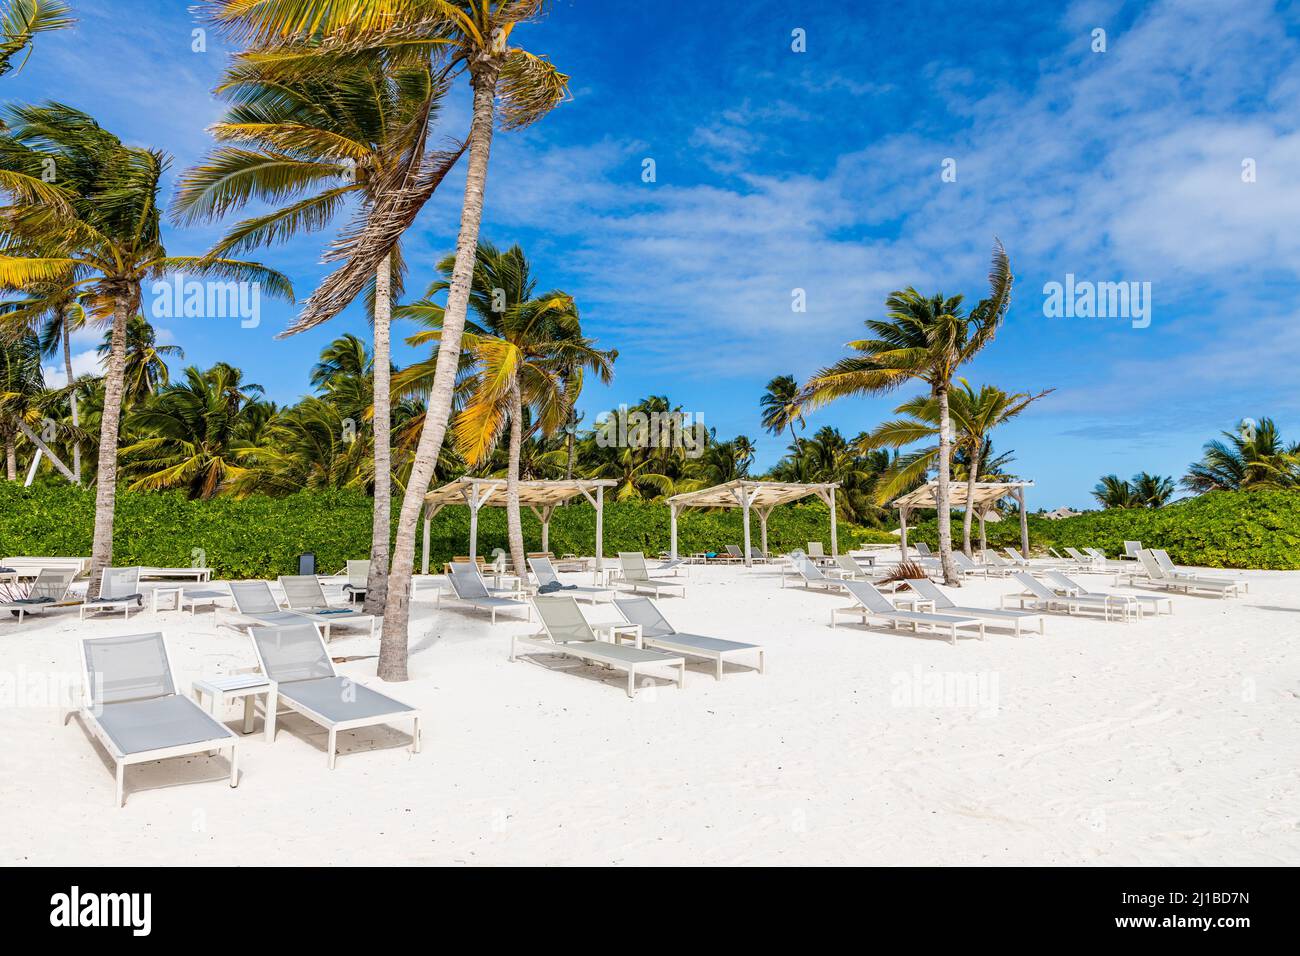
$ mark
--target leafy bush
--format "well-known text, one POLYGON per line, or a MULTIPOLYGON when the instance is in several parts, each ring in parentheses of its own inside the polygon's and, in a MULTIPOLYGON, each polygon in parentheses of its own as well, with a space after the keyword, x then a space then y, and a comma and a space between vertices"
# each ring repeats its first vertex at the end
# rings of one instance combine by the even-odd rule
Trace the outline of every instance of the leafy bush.
MULTIPOLYGON (((1124 540, 1139 540, 1147 547, 1165 548, 1176 563, 1192 566, 1288 570, 1300 568, 1300 493, 1288 491, 1211 492, 1157 509, 1112 509, 1054 521, 1030 514, 1028 521, 1032 549, 1093 546, 1111 556, 1122 555, 1124 540)), ((986 525, 989 547, 1020 546, 1018 517, 986 525)), ((937 525, 932 518, 909 532, 909 541, 922 540, 937 548, 937 525)), ((954 537, 960 537, 960 515, 954 514, 954 537)))
MULTIPOLYGON (((284 497, 217 498, 205 501, 187 499, 182 492, 118 492, 113 560, 117 565, 190 566, 200 553, 220 578, 262 578, 295 571, 297 553, 315 552, 319 570, 331 572, 342 568, 347 559, 365 558, 369 550, 372 499, 353 492, 302 492, 284 497)), ((0 555, 89 555, 93 536, 94 489, 58 485, 24 488, 15 483, 0 482, 0 555)), ((606 503, 604 525, 604 553, 634 550, 655 554, 669 548, 669 510, 664 504, 606 503)), ((776 509, 769 523, 769 550, 785 551, 819 539, 829 548, 829 525, 826 507, 817 503, 776 509)), ((689 512, 679 517, 679 553, 716 550, 741 541, 742 519, 739 511, 689 512)), ((556 553, 595 553, 594 509, 581 500, 555 510, 550 527, 550 549, 556 553)), ((430 531, 430 567, 468 550, 468 508, 448 506, 433 519, 430 531)), ((491 555, 495 548, 507 549, 504 509, 488 507, 479 514, 479 554, 491 555)), ((840 549, 897 541, 890 533, 841 524, 838 530, 840 549)), ((540 548, 540 524, 527 508, 523 515, 526 548, 540 548)), ((752 543, 760 546, 757 516, 752 518, 752 543)), ((394 526, 401 503, 394 502, 394 526)), ((417 563, 420 558, 420 538, 417 534, 417 563)))

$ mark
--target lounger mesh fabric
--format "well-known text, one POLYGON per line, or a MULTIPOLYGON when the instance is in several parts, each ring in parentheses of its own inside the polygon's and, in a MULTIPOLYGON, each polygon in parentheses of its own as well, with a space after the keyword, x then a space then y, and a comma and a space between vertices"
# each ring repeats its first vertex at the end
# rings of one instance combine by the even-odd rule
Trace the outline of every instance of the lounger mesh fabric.
POLYGON ((101 580, 98 597, 87 601, 87 604, 128 601, 133 599, 142 603, 142 596, 139 592, 139 568, 105 568, 101 580))
POLYGON ((280 582, 285 592, 287 602, 291 608, 313 609, 327 607, 323 591, 317 578, 309 575, 288 575, 279 577, 280 582))
POLYGON ((24 600, 33 603, 42 603, 58 601, 64 596, 75 573, 71 570, 46 568, 40 570, 37 576, 24 600))
POLYGON ((550 584, 560 584, 558 577, 553 567, 548 559, 544 558, 531 558, 529 563, 534 573, 537 577, 540 585, 544 586, 550 584))
POLYGON ((491 596, 487 590, 486 586, 477 573, 462 573, 457 571, 453 565, 453 570, 449 576, 453 589, 460 598, 470 600, 487 598, 491 596))
POLYGON ((93 705, 110 704, 176 694, 161 632, 91 640, 84 643, 86 662, 93 705))
POLYGON ((557 643, 565 643, 590 642, 595 640, 595 636, 575 600, 570 595, 553 597, 537 598, 534 603, 551 639, 557 643))
POLYGON ((625 553, 619 552, 619 559, 625 577, 629 580, 644 581, 649 579, 649 574, 643 555, 639 553, 625 553))
POLYGON ((634 597, 630 598, 616 598, 614 602, 620 611, 629 623, 640 625, 643 637, 665 637, 675 633, 673 629, 651 601, 645 597, 634 597))
POLYGON ((338 722, 412 712, 412 708, 341 675, 310 680, 295 680, 279 686, 281 694, 332 722, 338 722))
POLYGON ((232 581, 229 586, 238 611, 244 614, 260 614, 280 612, 281 610, 271 591, 269 584, 264 581, 232 581))
POLYGON ((870 610, 877 613, 892 614, 898 613, 897 608, 871 584, 866 582, 844 581, 843 584, 858 601, 870 610))
POLYGON ((308 622, 273 627, 255 627, 251 629, 268 676, 278 683, 312 680, 335 676, 332 664, 322 644, 316 626, 308 622))
POLYGON ((122 754, 127 755, 212 740, 233 737, 232 732, 202 710, 189 699, 173 695, 146 700, 137 700, 105 705, 95 718, 122 754))

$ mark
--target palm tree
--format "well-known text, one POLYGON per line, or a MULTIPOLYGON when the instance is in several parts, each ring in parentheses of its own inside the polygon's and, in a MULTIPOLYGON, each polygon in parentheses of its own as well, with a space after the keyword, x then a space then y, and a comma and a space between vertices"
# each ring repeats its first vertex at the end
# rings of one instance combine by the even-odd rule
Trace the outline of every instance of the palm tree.
MULTIPOLYGON (((543 58, 508 44, 515 27, 540 15, 545 0, 443 0, 398 4, 388 0, 342 0, 324 5, 315 0, 282 0, 266 4, 250 4, 243 0, 207 0, 213 19, 238 39, 269 47, 262 55, 289 68, 299 65, 318 69, 332 57, 429 55, 439 67, 439 77, 467 73, 473 92, 472 118, 468 139, 469 160, 453 274, 447 300, 437 370, 400 515, 392 561, 378 672, 383 680, 406 680, 410 577, 413 569, 417 523, 446 431, 461 352, 460 339, 466 319, 481 222, 490 149, 497 116, 506 130, 522 128, 536 121, 566 97, 568 78, 543 58), (331 46, 324 58, 320 47, 303 44, 308 40, 331 46)), ((413 179, 387 203, 379 203, 343 250, 348 262, 314 293, 292 331, 308 328, 332 316, 355 295, 360 280, 414 218, 409 193, 420 185, 413 179)))
POLYGON ((938 478, 936 492, 940 554, 946 585, 961 586, 953 561, 950 504, 950 460, 952 443, 949 401, 953 378, 961 367, 992 340, 1010 304, 1012 280, 1008 259, 1000 242, 996 241, 989 276, 990 294, 968 313, 962 307, 962 297, 923 296, 912 288, 893 293, 887 300, 888 320, 868 320, 866 324, 876 337, 849 343, 857 353, 817 373, 803 388, 801 406, 813 410, 839 398, 886 393, 915 378, 927 383, 936 402, 939 416, 938 478))
POLYGON ((6 107, 0 160, 19 177, 36 177, 49 159, 61 171, 56 198, 15 186, 15 179, 3 180, 11 204, 0 210, 0 288, 19 289, 72 275, 93 320, 112 322, 98 455, 95 531, 92 547, 92 591, 112 557, 113 525, 116 497, 116 454, 123 399, 128 321, 140 311, 143 281, 179 271, 219 279, 258 283, 270 295, 293 300, 292 286, 283 275, 256 264, 224 258, 168 256, 162 241, 157 190, 169 160, 162 152, 125 145, 85 113, 57 103, 6 107))
POLYGON ((4 448, 6 480, 17 481, 17 443, 22 434, 22 424, 33 424, 39 421, 39 416, 32 420, 32 410, 35 400, 45 391, 36 336, 28 332, 12 340, 0 339, 0 444, 4 448))
POLYGON ((793 375, 780 375, 768 382, 760 402, 763 429, 774 436, 779 435, 788 428, 794 445, 798 446, 799 440, 794 427, 796 421, 803 427, 804 421, 799 401, 799 387, 793 375))
MULTIPOLYGON (((503 251, 486 242, 479 244, 468 305, 475 318, 466 321, 460 344, 469 357, 469 393, 464 409, 457 415, 454 434, 456 449, 472 469, 488 457, 508 422, 509 448, 506 496, 507 528, 513 563, 518 574, 526 574, 519 496, 520 465, 526 410, 544 437, 555 434, 567 420, 572 397, 564 386, 577 368, 594 373, 607 383, 612 378, 612 358, 583 336, 578 311, 571 297, 558 289, 539 293, 529 262, 518 244, 503 251)), ((429 329, 408 338, 409 345, 438 343, 440 362, 446 313, 432 298, 453 288, 456 258, 448 255, 438 266, 446 279, 433 283, 422 301, 397 309, 398 316, 417 319, 429 329)), ((399 390, 409 377, 424 374, 417 368, 401 374, 399 390)))
MULTIPOLYGON (((1038 393, 1008 393, 994 386, 986 385, 977 390, 962 378, 959 386, 950 393, 949 414, 954 430, 954 453, 963 456, 967 483, 967 503, 963 517, 963 550, 968 556, 972 554, 973 509, 971 503, 985 463, 982 456, 992 430, 1019 415, 1034 402, 1050 393, 1051 389, 1038 393)), ((917 397, 897 407, 894 412, 907 417, 883 423, 865 437, 862 447, 867 450, 883 447, 901 448, 919 441, 933 441, 939 433, 939 406, 933 394, 917 397)), ((937 445, 927 446, 900 457, 883 477, 877 488, 877 502, 882 505, 920 483, 931 468, 935 467, 939 453, 937 445)))
MULTIPOLYGON (((183 360, 185 352, 177 345, 158 345, 155 328, 141 315, 136 314, 128 321, 126 332, 123 383, 123 404, 129 408, 141 405, 170 383, 170 373, 165 360, 169 355, 183 360)), ((110 330, 96 349, 103 363, 108 361, 112 351, 112 334, 110 330)))
POLYGON ((252 448, 242 434, 262 393, 261 386, 243 383, 241 371, 220 363, 206 372, 194 367, 186 368, 183 382, 163 389, 152 401, 132 413, 133 426, 150 435, 122 449, 123 470, 132 480, 130 490, 185 489, 191 498, 209 498, 247 476, 247 470, 238 463, 252 448))
POLYGON ((1169 477, 1140 472, 1132 478, 1132 484, 1135 498, 1141 507, 1152 508, 1159 508, 1164 506, 1172 497, 1176 490, 1175 482, 1169 477))
MULTIPOLYGON (((238 63, 217 91, 233 104, 224 119, 211 128, 214 136, 222 145, 182 178, 172 214, 182 222, 216 218, 255 200, 276 208, 238 223, 216 246, 212 254, 224 254, 288 240, 302 231, 315 231, 329 224, 352 197, 358 199, 363 216, 384 201, 393 176, 422 150, 441 94, 426 65, 397 68, 376 60, 303 76, 287 76, 273 64, 246 60, 238 63)), ((403 264, 397 244, 377 261, 368 286, 375 356, 372 420, 375 458, 370 569, 366 601, 367 613, 380 613, 385 602, 391 529, 391 489, 390 320, 394 286, 400 295, 403 264)))
POLYGON ((68 28, 76 22, 69 5, 61 0, 7 0, 0 10, 0 76, 20 72, 30 54, 30 48, 35 35, 68 28), (13 59, 27 49, 27 55, 15 70, 13 66, 13 59))
POLYGON ((1111 474, 1102 477, 1092 492, 1094 498, 1106 509, 1124 509, 1136 507, 1136 500, 1134 490, 1129 481, 1120 478, 1116 475, 1111 474))
POLYGON ((1205 445, 1202 460, 1191 465, 1182 480, 1183 486, 1197 494, 1217 490, 1240 490, 1290 488, 1300 485, 1300 443, 1285 444, 1273 419, 1264 416, 1258 423, 1243 421, 1235 432, 1222 432, 1226 441, 1212 440, 1205 445))

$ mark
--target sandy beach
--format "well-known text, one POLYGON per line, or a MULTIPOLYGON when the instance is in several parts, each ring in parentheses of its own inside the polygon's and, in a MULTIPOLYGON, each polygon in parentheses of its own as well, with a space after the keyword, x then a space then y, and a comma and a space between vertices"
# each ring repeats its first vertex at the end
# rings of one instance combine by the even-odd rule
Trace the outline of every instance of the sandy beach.
MULTIPOLYGON (((1246 572, 1251 592, 1240 600, 1175 596, 1174 613, 1127 624, 1053 614, 1042 637, 990 630, 984 643, 830 625, 830 610, 846 598, 786 587, 771 570, 697 566, 686 580, 687 596, 658 602, 676 628, 767 646, 767 674, 731 667, 719 683, 703 664, 691 665, 683 690, 665 682, 627 699, 618 676, 543 660, 508 662, 509 637, 538 626, 432 605, 431 581, 415 601, 410 682, 384 686, 373 677, 377 639, 341 635, 330 644, 342 672, 425 710, 424 752, 412 756, 404 729, 343 734, 337 770, 327 770, 323 732, 298 716, 284 716, 274 745, 258 731, 242 739, 240 786, 230 790, 224 758, 183 758, 128 769, 126 807, 112 807, 112 766, 81 725, 44 697, 76 670, 79 637, 163 631, 184 691, 197 678, 253 667, 251 642, 203 610, 196 617, 166 611, 78 623, 74 610, 0 623, 7 698, 0 712, 0 862, 7 864, 921 864, 1294 865, 1300 861, 1299 572, 1246 572)), ((991 606, 1014 585, 996 580, 967 584, 962 602, 991 606)), ((233 705, 223 717, 239 731, 242 713, 233 705)), ((597 604, 592 621, 613 619, 612 609, 597 604)))

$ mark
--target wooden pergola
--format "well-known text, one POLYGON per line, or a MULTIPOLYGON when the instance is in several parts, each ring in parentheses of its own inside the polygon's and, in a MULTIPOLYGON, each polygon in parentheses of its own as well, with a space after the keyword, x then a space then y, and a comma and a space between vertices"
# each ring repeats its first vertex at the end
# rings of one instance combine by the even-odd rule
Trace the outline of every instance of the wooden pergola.
MULTIPOLYGON (((964 481, 951 481, 949 488, 950 506, 954 508, 974 507, 980 524, 981 551, 986 549, 985 521, 987 512, 1001 499, 1008 496, 1015 498, 1019 505, 1022 554, 1029 557, 1029 541, 1024 489, 1033 486, 1033 482, 977 482, 974 487, 974 494, 970 496, 968 483, 964 481)), ((907 559, 907 517, 911 511, 919 509, 937 509, 937 481, 928 483, 894 500, 891 505, 899 510, 900 520, 900 546, 903 560, 907 559)))
MULTIPOLYGON (((549 523, 555 507, 582 495, 596 511, 596 569, 603 568, 603 506, 605 489, 617 486, 615 479, 544 480, 522 481, 518 483, 520 505, 530 507, 541 523, 541 551, 549 551, 549 523)), ((469 554, 472 561, 477 557, 478 512, 485 506, 506 507, 506 478, 481 478, 465 476, 432 491, 425 496, 424 510, 422 573, 427 574, 429 566, 430 526, 432 518, 447 505, 466 505, 470 510, 469 554)))
POLYGON ((794 502, 815 495, 828 505, 830 512, 830 527, 832 555, 837 554, 837 533, 835 503, 835 493, 838 483, 789 483, 740 479, 696 491, 679 494, 667 499, 671 517, 670 553, 672 558, 677 558, 677 522, 679 513, 689 508, 741 508, 743 512, 744 557, 746 566, 752 566, 751 553, 750 511, 756 511, 759 517, 761 533, 761 551, 767 553, 767 520, 775 506, 794 502))

